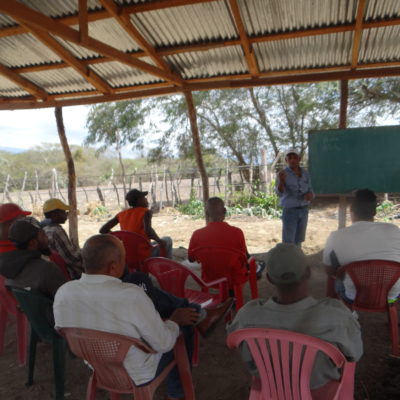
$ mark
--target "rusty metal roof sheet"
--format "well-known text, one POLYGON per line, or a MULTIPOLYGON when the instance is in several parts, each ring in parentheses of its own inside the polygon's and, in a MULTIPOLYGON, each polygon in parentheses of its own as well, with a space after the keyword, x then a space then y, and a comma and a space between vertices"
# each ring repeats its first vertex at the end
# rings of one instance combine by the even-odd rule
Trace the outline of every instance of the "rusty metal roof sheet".
POLYGON ((400 76, 400 0, 173 0, 87 0, 87 17, 79 18, 79 2, 75 0, 7 0, 0 3, 0 109, 79 104, 180 92, 184 90, 197 90, 264 85, 379 76, 400 76))

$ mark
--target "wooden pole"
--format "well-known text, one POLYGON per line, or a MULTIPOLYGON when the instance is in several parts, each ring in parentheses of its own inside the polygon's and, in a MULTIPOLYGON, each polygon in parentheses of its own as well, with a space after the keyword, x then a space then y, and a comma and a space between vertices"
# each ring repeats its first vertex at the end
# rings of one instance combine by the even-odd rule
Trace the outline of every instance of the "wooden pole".
POLYGON ((76 184, 76 176, 74 163, 67 139, 63 120, 62 109, 61 107, 55 107, 55 115, 57 126, 58 133, 63 150, 65 158, 67 163, 68 175, 68 201, 71 208, 69 214, 69 234, 71 242, 79 248, 78 226, 77 217, 77 207, 76 184))
POLYGON ((206 202, 209 197, 209 189, 208 178, 206 170, 204 164, 202 155, 200 138, 199 133, 197 122, 196 112, 194 104, 193 99, 192 93, 189 91, 185 91, 184 94, 186 101, 188 109, 189 117, 191 128, 193 144, 195 155, 196 161, 202 181, 203 201, 206 202))
MULTIPOLYGON (((347 125, 347 119, 348 97, 348 81, 343 79, 340 83, 341 94, 340 101, 340 108, 339 129, 345 129, 347 125)), ((342 228, 346 226, 347 204, 347 200, 345 196, 339 196, 338 215, 338 229, 342 228)))

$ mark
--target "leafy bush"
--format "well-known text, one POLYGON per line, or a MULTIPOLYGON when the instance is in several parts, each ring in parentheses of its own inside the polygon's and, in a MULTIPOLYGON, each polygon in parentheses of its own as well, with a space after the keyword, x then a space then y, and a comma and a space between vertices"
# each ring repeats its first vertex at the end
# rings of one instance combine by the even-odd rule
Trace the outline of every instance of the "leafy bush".
POLYGON ((381 203, 380 203, 376 209, 377 213, 377 218, 387 222, 393 218, 391 218, 395 211, 395 206, 392 202, 388 200, 385 200, 381 203))
POLYGON ((204 206, 203 201, 196 199, 192 192, 189 202, 182 204, 178 206, 178 210, 183 214, 187 215, 191 215, 194 218, 203 218, 205 217, 204 210, 204 206))

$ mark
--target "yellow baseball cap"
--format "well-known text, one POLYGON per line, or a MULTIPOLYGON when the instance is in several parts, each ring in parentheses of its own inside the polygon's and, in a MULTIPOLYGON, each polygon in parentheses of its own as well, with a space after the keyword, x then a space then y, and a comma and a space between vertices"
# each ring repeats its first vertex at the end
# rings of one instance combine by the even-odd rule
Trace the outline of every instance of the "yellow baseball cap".
POLYGON ((43 206, 43 212, 46 213, 55 210, 62 210, 69 211, 71 207, 60 200, 55 198, 51 198, 46 201, 43 206))

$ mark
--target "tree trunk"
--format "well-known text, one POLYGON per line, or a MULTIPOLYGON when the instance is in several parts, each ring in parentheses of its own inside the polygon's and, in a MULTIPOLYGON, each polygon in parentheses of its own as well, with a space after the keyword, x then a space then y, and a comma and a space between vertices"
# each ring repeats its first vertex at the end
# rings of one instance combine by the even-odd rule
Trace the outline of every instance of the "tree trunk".
POLYGON ((62 113, 62 107, 55 107, 55 114, 58 132, 60 140, 63 150, 65 158, 67 163, 68 175, 68 201, 71 208, 69 214, 69 234, 71 242, 78 247, 79 245, 77 216, 76 178, 76 176, 74 163, 65 132, 65 130, 62 113))
POLYGON ((204 164, 201 150, 201 146, 198 128, 196 114, 195 105, 194 107, 193 97, 191 92, 184 92, 185 97, 188 109, 192 135, 194 150, 197 164, 201 178, 202 182, 203 195, 203 199, 204 203, 208 200, 209 196, 209 191, 208 178, 206 170, 204 164))

